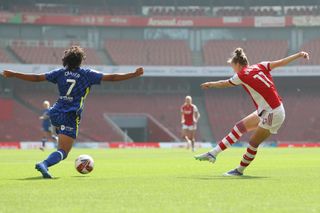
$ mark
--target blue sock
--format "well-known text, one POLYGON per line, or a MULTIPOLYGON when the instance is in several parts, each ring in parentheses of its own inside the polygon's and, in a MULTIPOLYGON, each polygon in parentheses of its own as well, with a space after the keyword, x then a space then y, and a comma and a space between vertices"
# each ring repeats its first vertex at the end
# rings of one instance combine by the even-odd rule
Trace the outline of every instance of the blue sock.
POLYGON ((63 150, 62 149, 58 149, 58 150, 50 154, 47 159, 43 161, 46 166, 49 167, 54 165, 58 163, 62 160, 63 160, 67 157, 67 153, 63 150))
POLYGON ((45 147, 45 144, 47 140, 47 138, 42 138, 42 147, 45 147))

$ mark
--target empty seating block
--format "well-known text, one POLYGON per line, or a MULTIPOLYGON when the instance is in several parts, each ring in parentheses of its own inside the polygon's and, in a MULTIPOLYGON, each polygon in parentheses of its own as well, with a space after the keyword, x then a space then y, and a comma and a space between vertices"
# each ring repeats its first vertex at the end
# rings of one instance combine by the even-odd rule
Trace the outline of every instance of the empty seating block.
POLYGON ((217 16, 276 16, 277 14, 277 13, 274 9, 270 8, 258 9, 254 9, 236 8, 231 9, 227 8, 221 8, 223 9, 219 9, 216 13, 217 16))
MULTIPOLYGON (((182 105, 185 95, 170 94, 164 95, 146 95, 102 94, 90 94, 87 99, 85 105, 80 126, 79 137, 76 141, 124 141, 104 118, 104 113, 147 113, 151 115, 171 131, 179 137, 181 129, 180 122, 180 106, 182 105)), ((38 92, 34 93, 21 91, 19 93, 24 100, 40 110, 43 100, 48 100, 53 103, 57 97, 51 93, 45 92, 38 92)), ((24 128, 29 128, 27 124, 24 128)))
MULTIPOLYGON (((32 64, 61 64, 61 59, 66 48, 41 47, 24 47, 12 46, 11 48, 14 53, 25 63, 32 64)), ((86 54, 87 56, 85 61, 84 64, 93 64, 97 65, 102 64, 101 60, 95 50, 91 48, 85 48, 86 54)))
POLYGON ((41 141, 42 136, 41 127, 41 122, 38 117, 40 116, 22 105, 12 100, 12 110, 11 119, 7 119, 4 123, 2 120, 0 127, 0 141, 30 141, 28 140, 37 141, 41 141))
POLYGON ((288 52, 288 45, 287 41, 281 40, 249 40, 245 41, 229 40, 212 40, 205 43, 203 47, 203 54, 205 65, 218 66, 223 66, 227 65, 227 60, 231 57, 231 53, 238 47, 242 47, 246 53, 248 57, 251 64, 258 63, 262 61, 274 60, 282 58, 286 56, 288 52))
POLYGON ((310 59, 309 61, 305 60, 299 60, 300 65, 301 64, 310 65, 319 65, 320 63, 320 57, 319 59, 320 51, 320 39, 313 39, 315 40, 311 40, 304 43, 301 48, 302 51, 307 51, 310 55, 310 59))
POLYGON ((9 57, 5 51, 4 49, 0 48, 0 63, 12 63, 13 62, 9 57))
POLYGON ((204 8, 175 8, 177 9, 169 8, 150 8, 148 12, 148 15, 151 16, 203 16, 207 15, 207 13, 204 8))
POLYGON ((105 45, 106 49, 114 63, 120 65, 179 65, 184 66, 191 65, 191 51, 187 45, 186 41, 174 40, 145 40, 147 41, 139 40, 108 40, 105 45))
MULTIPOLYGON (((292 85, 280 90, 280 94, 283 99, 284 106, 286 111, 286 119, 283 125, 280 129, 277 135, 272 136, 267 140, 292 141, 319 141, 320 137, 320 134, 317 127, 320 127, 320 116, 315 113, 320 103, 320 96, 317 91, 305 88, 298 92, 292 85)), ((211 128, 216 140, 221 140, 230 131, 234 124, 255 110, 251 99, 244 91, 240 91, 240 88, 228 90, 211 92, 206 92, 205 97, 205 102, 211 126, 211 128)), ((240 140, 248 140, 250 135, 249 133, 240 140)))

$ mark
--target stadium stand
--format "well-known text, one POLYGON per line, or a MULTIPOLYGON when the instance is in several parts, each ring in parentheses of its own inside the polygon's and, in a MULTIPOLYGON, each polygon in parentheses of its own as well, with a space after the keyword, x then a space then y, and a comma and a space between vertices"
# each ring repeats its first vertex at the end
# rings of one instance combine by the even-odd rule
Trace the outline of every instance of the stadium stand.
MULTIPOLYGON (((134 93, 108 93, 94 92, 89 95, 85 105, 84 113, 80 127, 80 134, 77 141, 122 141, 121 136, 117 132, 113 130, 111 125, 107 123, 103 117, 103 113, 147 113, 151 115, 176 135, 180 137, 180 114, 179 110, 184 98, 185 94, 172 94, 165 92, 158 94, 134 93)), ((320 101, 320 97, 316 88, 318 79, 304 77, 303 79, 299 78, 284 78, 276 79, 277 85, 286 110, 286 120, 283 126, 277 135, 270 138, 270 140, 291 141, 315 141, 320 140, 320 133, 317 127, 320 126, 320 116, 316 114, 320 101)), ((57 97, 56 92, 51 92, 47 90, 35 89, 24 90, 16 87, 15 94, 27 104, 23 105, 13 99, 4 99, 0 100, 3 114, 0 117, 0 123, 6 123, 6 125, 0 125, 0 141, 33 140, 38 140, 41 135, 41 126, 38 118, 40 114, 41 104, 45 99, 53 103, 57 97), (39 113, 30 110, 25 106, 28 104, 37 109, 39 113)), ((238 88, 210 91, 206 91, 203 97, 204 99, 210 127, 215 139, 218 140, 225 136, 233 125, 239 120, 255 110, 252 101, 242 88, 238 88)), ((241 139, 246 140, 250 137, 248 135, 241 139)))
POLYGON ((226 61, 230 56, 235 47, 243 47, 252 64, 260 62, 266 60, 273 60, 281 58, 288 54, 288 42, 283 40, 249 40, 245 41, 235 40, 211 40, 206 42, 203 46, 203 55, 205 64, 208 65, 222 66, 226 65, 226 61))
MULTIPOLYGON (((109 140, 116 141, 122 140, 119 135, 112 131, 112 127, 105 122, 103 118, 103 112, 98 113, 93 110, 91 111, 95 114, 89 116, 83 115, 86 122, 82 122, 80 126, 80 133, 76 141, 105 141, 109 140)), ((33 93, 21 91, 16 95, 29 105, 41 112, 41 104, 44 100, 48 100, 53 104, 56 100, 57 96, 53 93, 43 92, 37 92, 33 93)))
MULTIPOLYGON (((320 9, 317 5, 301 6, 255 6, 248 8, 245 7, 231 6, 214 9, 211 5, 203 6, 178 7, 169 5, 167 6, 150 6, 147 12, 147 16, 181 16, 179 17, 192 16, 276 16, 280 15, 295 16, 316 15, 320 15, 320 9)), ((119 15, 130 16, 141 15, 142 5, 136 6, 114 6, 102 4, 93 6, 85 5, 80 5, 47 4, 21 5, 17 4, 6 9, 6 11, 21 13, 48 14, 71 15, 119 15)))
MULTIPOLYGON (((115 64, 120 65, 162 65, 185 66, 192 65, 191 57, 192 53, 186 42, 181 40, 149 40, 145 41, 139 40, 107 40, 105 44, 105 50, 115 64)), ((204 43, 202 50, 204 63, 205 65, 224 66, 231 53, 235 47, 243 47, 250 59, 250 63, 257 63, 264 60, 274 60, 288 55, 288 42, 284 40, 249 40, 245 41, 239 40, 210 40, 204 43)), ((62 55, 65 48, 51 47, 42 47, 22 46, 13 44, 10 48, 21 62, 35 64, 60 64, 62 55)), ((313 39, 302 44, 301 50, 309 51, 311 56, 319 55, 320 45, 320 39, 313 39)), ((99 56, 96 49, 90 48, 84 48, 87 54, 87 58, 84 64, 91 64, 100 65, 104 63, 99 56)), ((4 49, 0 48, 0 62, 7 63, 15 63, 7 54, 4 49)), ((317 57, 311 57, 310 61, 301 60, 300 63, 303 64, 315 65, 320 64, 320 59, 317 57)))
MULTIPOLYGON (((107 40, 105 43, 105 50, 115 64, 120 65, 162 65, 185 66, 192 65, 191 57, 192 53, 186 42, 181 40, 149 40, 145 41, 139 40, 107 40)), ((204 43, 202 50, 204 63, 205 65, 224 66, 231 53, 235 47, 243 47, 250 59, 250 63, 257 63, 264 60, 273 60, 278 59, 287 55, 289 47, 287 41, 283 40, 249 40, 245 41, 239 40, 210 40, 204 43)), ((38 64, 60 64, 62 55, 65 48, 53 47, 37 47, 16 45, 8 46, 21 62, 25 63, 38 64)), ((309 61, 300 60, 300 64, 316 65, 320 64, 320 58, 311 56, 320 55, 320 38, 304 42, 300 49, 310 52, 311 57, 309 61)), ((96 49, 92 48, 84 48, 87 54, 87 58, 84 64, 91 64, 100 65, 104 63, 99 56, 96 49)), ((15 63, 7 54, 3 48, 0 48, 0 62, 5 63, 15 63)))
MULTIPOLYGON (((292 141, 312 141, 320 139, 320 134, 316 126, 319 126, 320 116, 313 114, 317 111, 317 107, 320 103, 320 97, 314 89, 306 87, 302 88, 301 90, 296 88, 295 83, 291 83, 292 85, 285 83, 279 89, 286 111, 286 119, 284 124, 276 136, 272 136, 269 140, 292 141)), ((255 109, 249 96, 240 88, 234 88, 232 89, 226 89, 223 91, 216 90, 214 93, 209 91, 205 93, 205 101, 212 131, 216 139, 219 140, 225 136, 235 123, 255 110, 255 109)), ((249 138, 248 135, 242 138, 243 141, 249 138)))
MULTIPOLYGON (((107 123, 103 116, 104 113, 147 113, 151 115, 176 135, 180 136, 180 107, 183 102, 184 95, 180 94, 147 95, 141 94, 130 95, 120 94, 90 94, 87 99, 85 106, 81 124, 80 127, 80 136, 77 141, 86 141, 83 139, 90 139, 96 141, 122 141, 123 139, 113 130, 111 125, 107 123)), ((36 108, 40 111, 43 100, 48 100, 54 103, 56 95, 52 93, 38 91, 35 93, 28 91, 20 91, 16 94, 27 103, 36 108)))
POLYGON ((226 89, 223 91, 218 90, 214 92, 205 92, 205 101, 206 107, 208 114, 208 118, 210 122, 212 131, 216 140, 221 140, 237 121, 244 117, 253 111, 254 111, 254 108, 249 97, 239 88, 233 89, 226 89))
POLYGON ((103 112, 116 113, 147 113, 151 115, 164 125, 175 134, 179 137, 180 131, 180 125, 179 121, 180 117, 180 106, 183 101, 183 95, 174 94, 150 95, 144 95, 138 94, 134 95, 116 94, 115 95, 109 94, 106 95, 100 94, 98 95, 92 95, 89 99, 85 110, 88 115, 97 115, 91 117, 96 117, 103 112), (113 101, 106 101, 111 100, 113 101))
POLYGON ((308 51, 310 55, 311 56, 309 61, 301 60, 300 59, 300 64, 311 65, 316 65, 320 64, 320 58, 318 57, 320 54, 320 38, 316 39, 314 39, 306 42, 302 45, 301 50, 306 51, 308 51))
MULTIPOLYGON (((11 106, 9 119, 0 117, 0 122, 3 123, 5 122, 5 125, 0 125, 0 141, 19 141, 22 139, 28 140, 39 141, 42 135, 41 128, 41 123, 39 119, 38 120, 39 115, 38 115, 12 99, 8 99, 10 100, 6 100, 6 104, 11 106), (31 124, 39 124, 37 125, 29 125, 31 124)), ((8 108, 7 110, 4 112, 8 112, 8 108)))
POLYGON ((277 12, 271 8, 267 8, 261 9, 260 8, 256 9, 252 9, 236 8, 221 8, 223 9, 219 9, 216 13, 217 16, 273 16, 277 15, 277 12))
POLYGON ((52 4, 46 5, 47 4, 25 5, 21 5, 17 4, 17 5, 11 7, 9 11, 16 12, 28 13, 43 14, 49 14, 70 15, 70 14, 77 15, 129 15, 127 16, 133 15, 137 15, 136 9, 134 7, 126 6, 109 6, 101 5, 97 7, 96 5, 91 7, 88 5, 83 6, 81 5, 74 6, 57 4, 59 5, 52 4))
POLYGON ((154 7, 149 9, 148 14, 150 16, 204 16, 208 15, 208 12, 203 8, 176 8, 178 9, 172 8, 160 8, 154 7))
POLYGON ((183 102, 184 95, 178 94, 170 94, 148 95, 143 95, 139 94, 133 95, 111 95, 113 94, 104 95, 92 95, 88 101, 92 103, 86 105, 86 110, 89 115, 103 112, 122 113, 120 112, 133 113, 147 113, 153 116, 175 134, 179 136, 180 134, 180 107, 183 102), (113 100, 111 101, 105 101, 107 100, 113 100))
POLYGON ((13 62, 9 57, 5 51, 4 49, 0 48, 0 62, 3 63, 13 63, 13 62))
MULTIPOLYGON (((11 49, 16 55, 19 59, 25 63, 38 64, 61 64, 61 58, 63 54, 63 53, 66 48, 44 47, 40 47, 16 46, 14 45, 10 47, 11 49)), ((97 65, 102 64, 101 60, 95 50, 90 48, 85 48, 86 54, 87 54, 87 58, 85 62, 85 64, 93 64, 97 65)))
POLYGON ((177 65, 186 66, 192 64, 191 57, 191 51, 186 42, 181 40, 149 40, 145 41, 139 40, 107 40, 105 46, 106 50, 115 64, 126 65, 177 65))
POLYGON ((299 16, 310 15, 314 16, 315 15, 319 15, 320 13, 320 8, 318 7, 311 7, 313 8, 307 7, 291 7, 286 10, 286 15, 295 16, 299 16))
POLYGON ((320 103, 320 99, 319 95, 317 91, 313 89, 303 89, 300 91, 288 91, 284 92, 283 97, 283 101, 286 108, 286 121, 282 129, 279 133, 278 137, 282 140, 287 141, 320 141, 320 135, 317 127, 320 127, 320 116, 315 113, 320 103))
POLYGON ((138 15, 135 8, 126 6, 118 7, 113 6, 109 7, 101 6, 103 7, 90 7, 86 6, 84 7, 80 7, 75 10, 76 12, 76 14, 83 15, 90 15, 94 14, 99 15, 120 15, 129 16, 138 15))
POLYGON ((58 14, 63 15, 61 14, 66 14, 70 13, 70 8, 62 5, 52 5, 54 4, 48 5, 42 4, 41 6, 33 5, 20 5, 18 4, 13 6, 9 9, 13 12, 31 13, 44 14, 58 14))

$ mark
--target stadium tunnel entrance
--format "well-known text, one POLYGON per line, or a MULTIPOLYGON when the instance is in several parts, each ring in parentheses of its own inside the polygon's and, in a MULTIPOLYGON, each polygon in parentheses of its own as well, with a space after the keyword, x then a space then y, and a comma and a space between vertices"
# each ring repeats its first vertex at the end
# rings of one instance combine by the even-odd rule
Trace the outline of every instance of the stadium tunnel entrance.
POLYGON ((152 116, 148 114, 144 113, 105 113, 104 116, 107 122, 113 126, 115 131, 116 131, 123 136, 123 141, 126 142, 168 142, 179 141, 179 138, 176 136, 163 125, 152 116))

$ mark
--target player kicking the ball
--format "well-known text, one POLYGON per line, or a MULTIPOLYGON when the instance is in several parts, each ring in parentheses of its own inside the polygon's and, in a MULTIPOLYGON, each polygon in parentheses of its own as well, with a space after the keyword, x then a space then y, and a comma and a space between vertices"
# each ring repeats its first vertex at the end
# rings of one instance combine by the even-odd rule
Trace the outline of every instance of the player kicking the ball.
POLYGON ((85 60, 85 52, 78 46, 73 46, 65 51, 62 59, 63 67, 44 74, 26 74, 8 70, 3 70, 3 77, 13 77, 28 81, 38 82, 46 80, 55 84, 57 84, 60 95, 53 107, 49 111, 49 116, 54 127, 55 125, 58 136, 58 150, 50 154, 47 159, 35 165, 35 168, 42 174, 43 178, 52 178, 52 175, 49 173, 48 168, 58 163, 66 158, 72 147, 73 143, 77 136, 85 99, 89 93, 92 85, 99 84, 103 81, 120 81, 142 76, 144 71, 142 67, 137 68, 135 72, 123 74, 105 74, 89 69, 85 69, 80 67, 83 60, 85 60))
POLYGON ((254 159, 257 153, 258 146, 272 134, 276 134, 283 123, 285 119, 285 111, 271 75, 271 70, 288 64, 302 57, 302 58, 309 59, 308 53, 304 52, 300 52, 277 61, 263 62, 253 65, 249 65, 249 62, 242 48, 236 48, 232 57, 228 61, 231 65, 235 73, 233 77, 227 80, 222 80, 214 82, 208 82, 201 85, 202 89, 215 88, 224 88, 242 85, 252 98, 257 109, 257 110, 241 120, 234 126, 230 133, 219 142, 214 149, 206 153, 195 156, 195 159, 202 161, 208 161, 214 163, 218 154, 234 144, 244 134, 253 130, 254 132, 249 141, 249 145, 238 167, 226 173, 227 176, 239 176, 243 175, 244 171, 254 159))

